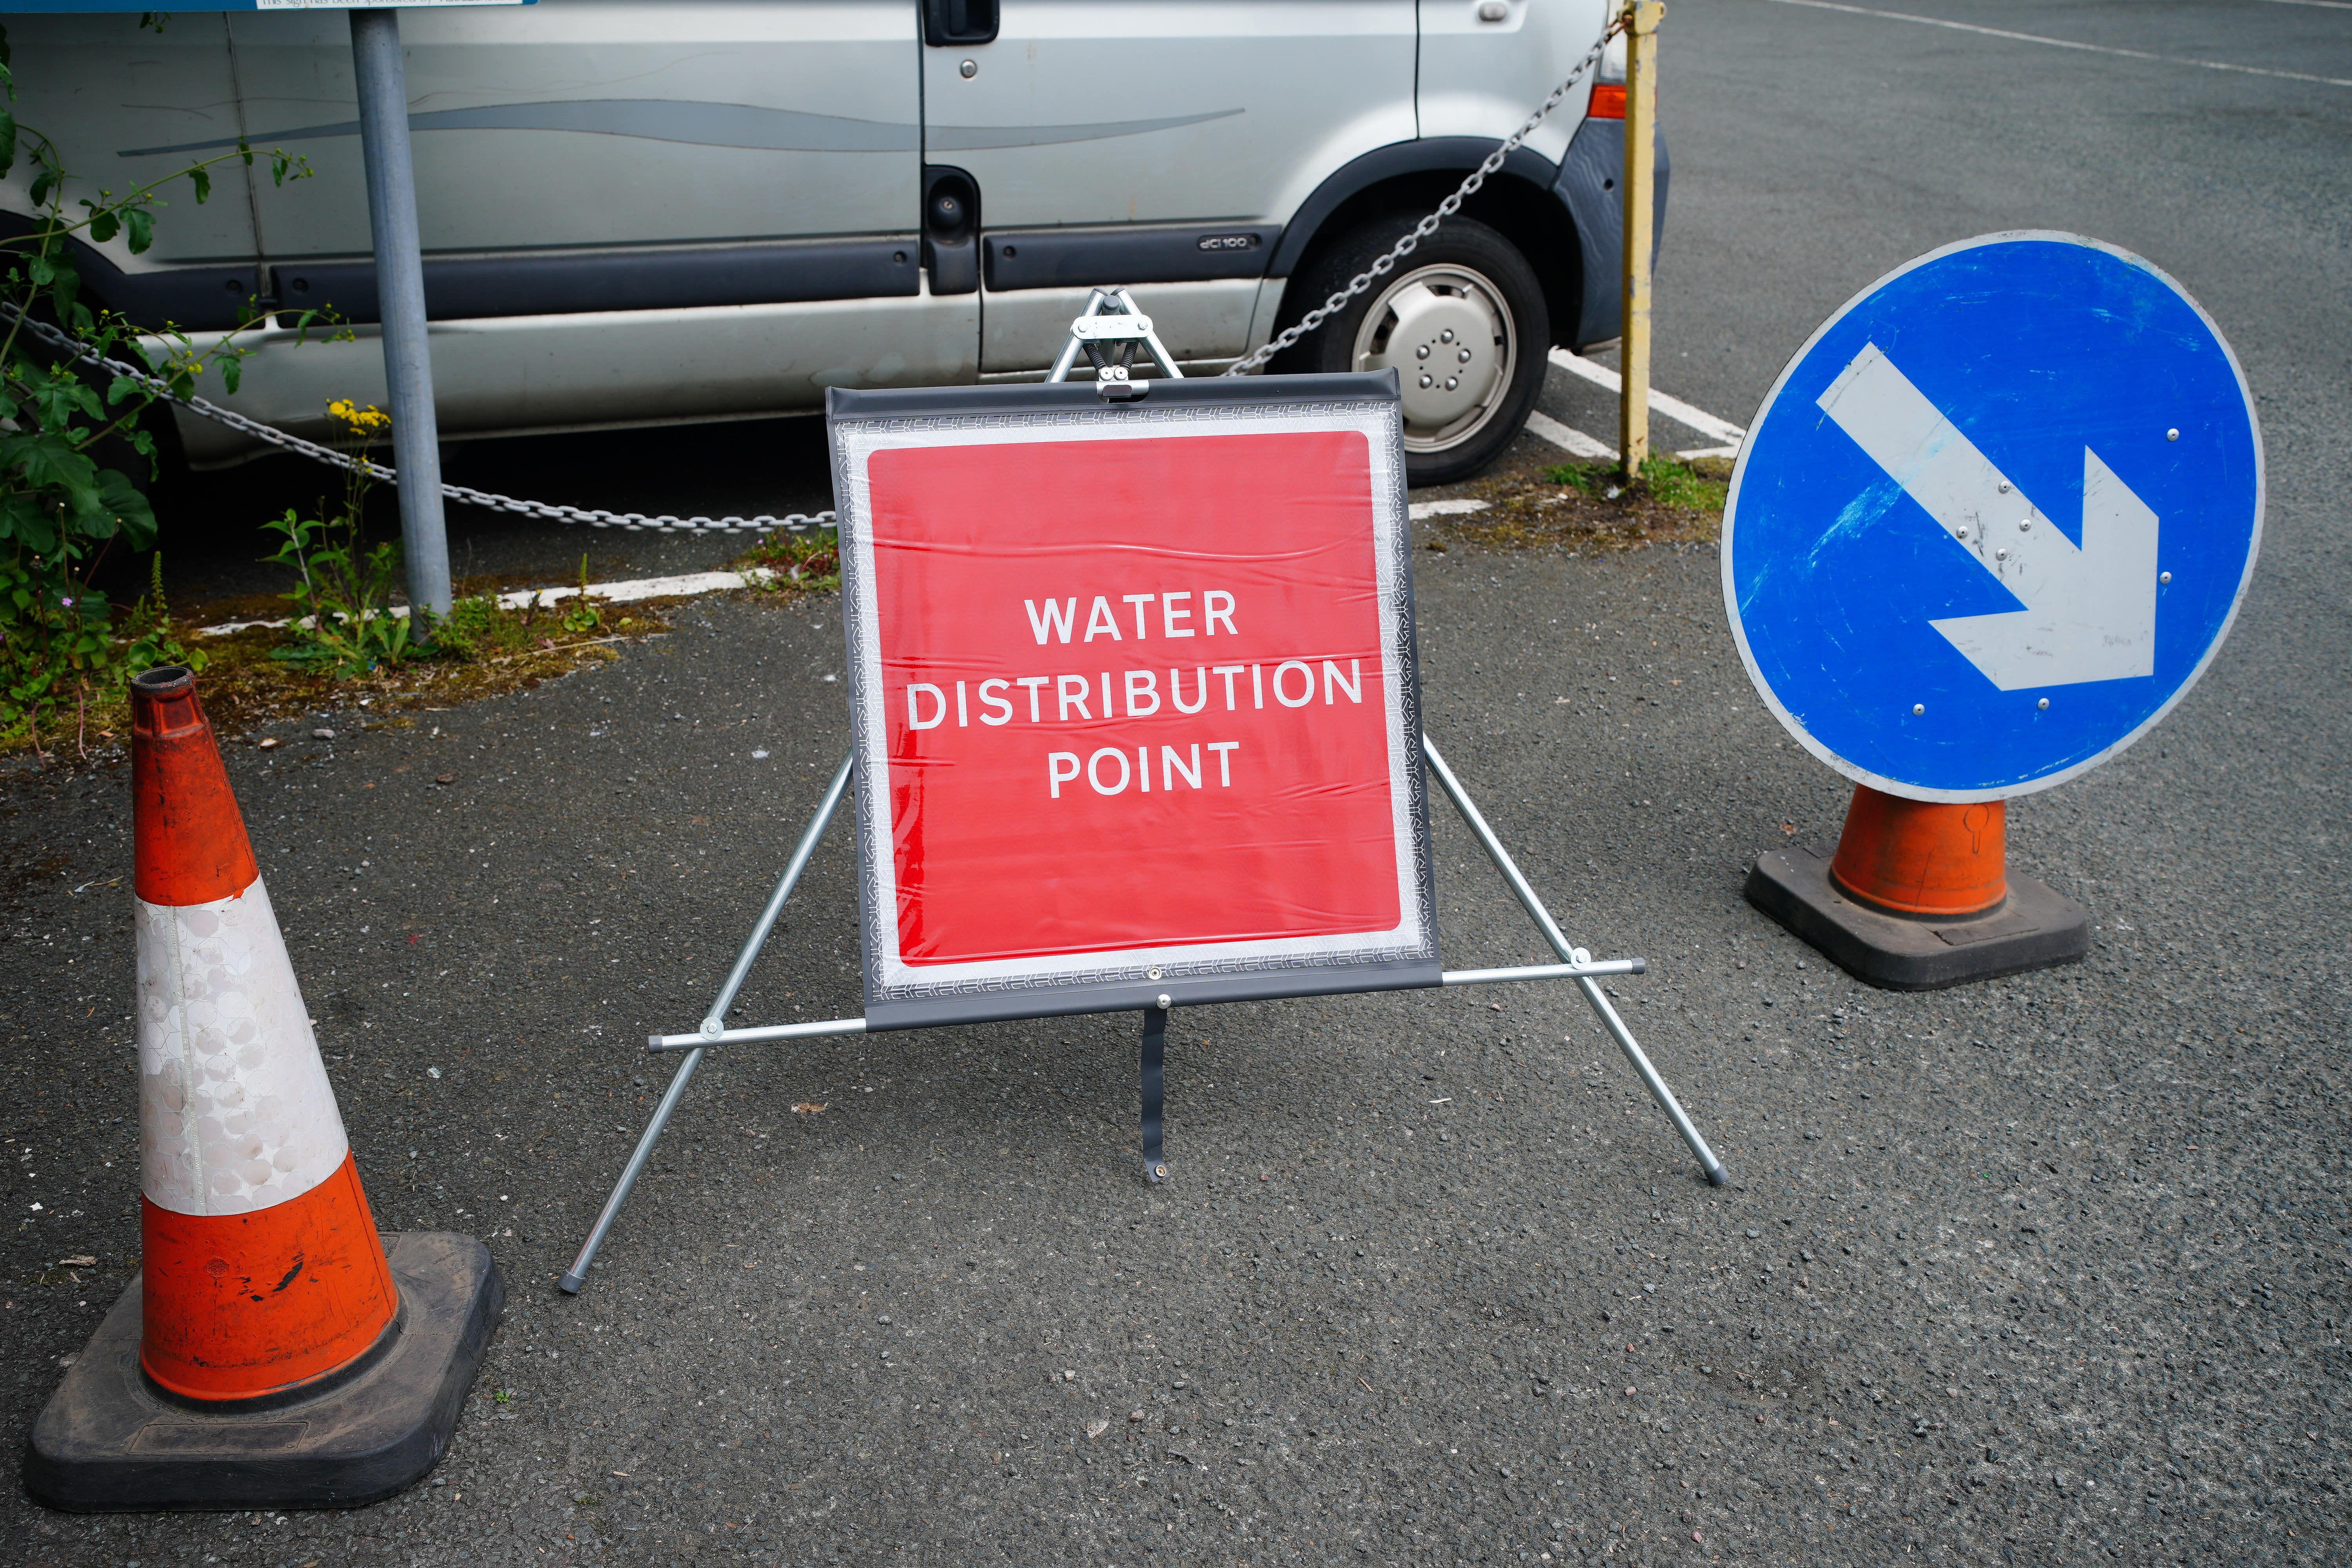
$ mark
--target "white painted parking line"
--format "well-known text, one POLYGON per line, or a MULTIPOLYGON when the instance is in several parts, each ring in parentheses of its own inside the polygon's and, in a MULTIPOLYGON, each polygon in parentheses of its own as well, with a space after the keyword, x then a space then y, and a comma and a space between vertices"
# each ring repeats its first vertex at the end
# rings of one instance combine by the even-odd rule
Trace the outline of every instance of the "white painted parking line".
POLYGON ((1719 446, 1677 450, 1676 456, 1685 461, 1706 458, 1737 458, 1741 449, 1738 446, 1719 446))
POLYGON ((1908 22, 2016 41, 2031 42, 2051 47, 2182 67, 2351 88, 2352 80, 2273 68, 2173 56, 2112 46, 2105 46, 1912 14, 1881 10, 1837 3, 1832 0, 1775 0, 1776 3, 1908 22))
POLYGON ((1413 502, 1409 504, 1409 516, 1412 521, 1422 521, 1431 517, 1473 513, 1488 510, 1490 503, 1481 500, 1461 498, 1413 502))
MULTIPOLYGON (((610 603, 624 604, 659 598, 690 597, 715 592, 730 591, 772 580, 779 574, 766 567, 756 567, 747 572, 721 571, 589 584, 585 590, 587 596, 610 603)), ((577 584, 504 592, 497 599, 502 608, 520 609, 537 602, 547 606, 583 594, 577 584)), ((222 636, 254 627, 278 628, 295 624, 289 618, 234 621, 196 628, 199 636, 222 636)), ((1484 510, 1484 501, 1442 501, 1419 504, 1452 510, 1484 510)), ((388 613, 396 617, 407 617, 408 605, 395 605, 388 613)))
POLYGON ((1527 431, 1566 450, 1573 457, 1590 459, 1610 459, 1617 456, 1613 447, 1581 431, 1570 426, 1538 411, 1529 413, 1526 426, 1527 431))
MULTIPOLYGON (((209 637, 227 636, 236 632, 255 628, 279 628, 293 624, 289 618, 263 618, 226 622, 202 626, 195 629, 195 635, 209 637)), ((395 606, 392 613, 404 619, 407 613, 406 606, 395 606)), ((311 623, 312 617, 305 616, 302 621, 306 626, 311 623)))
MULTIPOLYGON (((586 592, 590 596, 615 603, 626 603, 661 597, 686 596, 735 589, 754 582, 765 582, 777 574, 768 568, 755 568, 747 573, 721 571, 589 585, 586 592)), ((501 608, 522 608, 541 595, 551 604, 581 593, 576 586, 509 592, 499 596, 501 608)))
MULTIPOLYGON (((1648 397, 1651 409, 1734 448, 1745 439, 1746 432, 1742 427, 1721 419, 1653 387, 1648 397)), ((1549 352, 1549 363, 1613 394, 1621 392, 1622 383, 1618 371, 1556 347, 1549 352)))

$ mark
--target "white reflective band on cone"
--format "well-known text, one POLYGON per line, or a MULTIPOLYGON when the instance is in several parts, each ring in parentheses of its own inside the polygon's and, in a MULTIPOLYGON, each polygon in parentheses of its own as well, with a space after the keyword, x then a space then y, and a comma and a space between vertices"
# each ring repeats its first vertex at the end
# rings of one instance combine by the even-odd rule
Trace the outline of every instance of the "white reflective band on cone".
POLYGON ((135 900, 143 1193, 157 1206, 186 1215, 224 1215, 263 1210, 306 1193, 335 1173, 348 1153, 348 1141, 266 889, 258 878, 236 898, 185 907, 161 906, 135 900))

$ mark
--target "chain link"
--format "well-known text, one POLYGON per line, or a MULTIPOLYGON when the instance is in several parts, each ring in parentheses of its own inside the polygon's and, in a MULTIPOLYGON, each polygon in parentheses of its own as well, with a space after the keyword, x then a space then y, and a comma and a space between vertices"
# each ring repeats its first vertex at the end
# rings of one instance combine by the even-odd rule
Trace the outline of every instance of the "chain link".
MULTIPOLYGON (((1370 267, 1299 321, 1221 373, 1229 377, 1257 369, 1308 334, 1386 274, 1463 205, 1545 120, 1601 57, 1627 19, 1620 13, 1566 79, 1444 202, 1370 267)), ((15 320, 35 336, 75 359, 131 381, 161 397, 271 447, 347 470, 362 469, 373 479, 398 485, 396 469, 275 428, 199 396, 180 396, 149 369, 100 355, 60 330, 0 301, 0 314, 15 320)), ((834 525, 836 514, 830 509, 809 514, 708 517, 626 513, 552 504, 446 483, 440 487, 444 499, 485 510, 632 531, 736 532, 800 531, 834 525)))
MULTIPOLYGON (((23 315, 12 306, 0 301, 0 314, 14 318, 33 335, 77 360, 136 383, 165 399, 268 445, 347 470, 364 469, 372 478, 397 485, 400 479, 394 468, 278 429, 199 397, 173 395, 167 383, 146 369, 99 354, 55 326, 23 315)), ((615 528, 632 531, 751 532, 792 531, 833 526, 835 513, 830 509, 812 514, 709 517, 652 516, 551 504, 445 483, 440 488, 446 500, 488 510, 600 528, 615 528)))
POLYGON ((1224 377, 1243 374, 1264 364, 1304 338, 1389 272, 1473 195, 1565 98, 1580 79, 1601 58, 1611 39, 1626 26, 1627 13, 1619 13, 1576 67, 1511 136, 1502 142, 1457 189, 1363 272, 1295 324, 1221 373, 1224 377))

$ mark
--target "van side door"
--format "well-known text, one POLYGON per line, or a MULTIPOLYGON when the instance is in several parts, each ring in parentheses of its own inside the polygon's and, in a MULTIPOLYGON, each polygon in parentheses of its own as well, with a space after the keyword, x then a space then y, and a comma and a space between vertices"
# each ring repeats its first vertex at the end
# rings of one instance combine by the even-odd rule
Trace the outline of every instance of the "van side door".
POLYGON ((1090 285, 1129 284, 1177 358, 1211 367, 1243 353, 1255 328, 1262 338, 1279 285, 1262 287, 1266 261, 1286 222, 1325 175, 1370 149, 1414 137, 1414 0, 912 0, 923 10, 924 162, 968 174, 978 196, 983 374, 1032 373, 1051 364, 1090 285))
MULTIPOLYGON (((977 301, 939 301, 923 290, 917 231, 920 174, 919 43, 908 0, 812 0, 808 4, 546 0, 533 6, 409 7, 401 15, 436 385, 445 430, 541 429, 819 405, 826 385, 923 384, 976 374, 977 301)), ((347 18, 340 10, 294 9, 236 15, 232 22, 245 120, 256 145, 282 144, 309 157, 319 177, 258 191, 259 238, 286 308, 331 303, 364 328, 376 310, 347 18)), ((363 393, 362 366, 314 349, 248 369, 247 382, 299 419, 336 376, 343 396, 363 393)))

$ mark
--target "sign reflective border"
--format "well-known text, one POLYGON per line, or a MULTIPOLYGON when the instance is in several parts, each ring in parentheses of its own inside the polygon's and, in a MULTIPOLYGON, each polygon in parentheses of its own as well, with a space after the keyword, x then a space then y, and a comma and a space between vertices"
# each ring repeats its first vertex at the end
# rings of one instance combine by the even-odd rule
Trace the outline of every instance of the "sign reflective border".
POLYGON ((1397 392, 1388 374, 1154 383, 1141 403, 1107 405, 1089 384, 832 394, 829 399, 851 683, 867 1020, 876 1028, 1216 1001, 1433 984, 1438 982, 1397 392))

